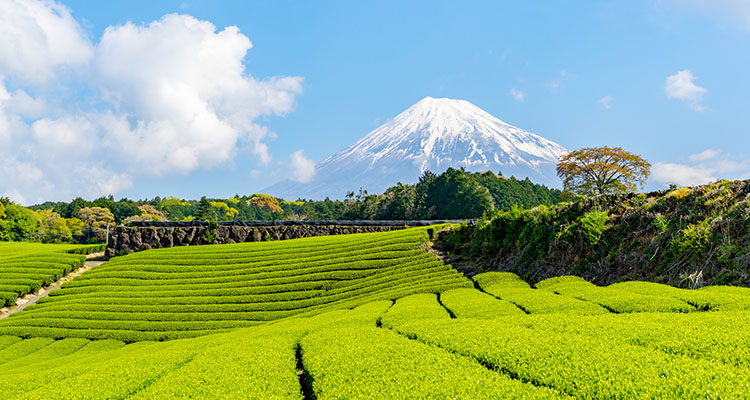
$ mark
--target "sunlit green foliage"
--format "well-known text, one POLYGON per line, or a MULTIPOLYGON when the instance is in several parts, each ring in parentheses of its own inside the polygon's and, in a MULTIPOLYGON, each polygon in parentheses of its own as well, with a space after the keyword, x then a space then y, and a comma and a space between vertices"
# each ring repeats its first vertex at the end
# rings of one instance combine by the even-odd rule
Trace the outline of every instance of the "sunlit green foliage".
MULTIPOLYGON (((367 193, 366 188, 356 193, 359 187, 353 184, 351 197, 346 200, 334 200, 280 199, 261 193, 226 198, 209 198, 194 200, 181 199, 171 196, 135 201, 125 198, 115 201, 111 196, 89 201, 79 198, 69 202, 49 202, 31 207, 36 210, 49 209, 66 218, 74 216, 78 209, 96 207, 103 207, 111 211, 117 224, 127 221, 143 220, 150 215, 159 215, 151 212, 144 214, 142 207, 151 206, 169 220, 174 221, 205 220, 270 220, 277 219, 300 220, 333 220, 350 219, 373 220, 394 220, 440 218, 454 219, 463 218, 477 218, 496 209, 507 210, 514 206, 528 208, 542 204, 551 205, 557 203, 560 192, 532 182, 528 178, 521 180, 488 171, 481 173, 474 173, 462 170, 451 169, 439 175, 427 171, 416 184, 397 183, 381 194, 367 193)), ((2 229, 2 217, 0 217, 0 232, 2 229)))
POLYGON ((541 282, 536 285, 538 288, 598 304, 614 312, 620 313, 639 312, 687 312, 693 311, 697 309, 686 302, 668 295, 643 294, 619 289, 615 287, 604 287, 596 286, 577 277, 569 277, 561 279, 552 278, 541 282))
POLYGON ((588 314, 592 315, 609 313, 606 309, 594 303, 577 299, 573 297, 556 294, 547 290, 533 289, 516 275, 508 272, 486 272, 472 277, 484 291, 500 299, 509 301, 530 314, 550 314, 554 313, 575 314, 588 314))
POLYGON ((81 255, 103 250, 103 245, 62 245, 31 243, 7 242, 0 242, 0 307, 15 305, 17 298, 35 292, 41 288, 54 282, 73 270, 83 265, 85 257, 81 255))
POLYGON ((530 285, 515 274, 510 272, 490 271, 492 272, 487 272, 481 273, 472 277, 472 280, 478 283, 483 290, 491 286, 500 286, 512 288, 530 288, 530 285))
POLYGON ((439 234, 435 246, 463 258, 467 264, 488 265, 516 273, 530 282, 561 274, 575 274, 596 282, 611 283, 626 279, 650 280, 679 286, 689 275, 700 274, 706 284, 715 285, 727 284, 748 286, 750 282, 747 266, 750 256, 750 196, 750 181, 722 181, 703 186, 639 194, 605 195, 589 198, 578 198, 568 203, 559 203, 553 207, 539 207, 527 210, 516 209, 498 213, 474 225, 466 224, 439 234))
POLYGON ((454 269, 420 247, 427 238, 424 227, 383 233, 319 237, 282 241, 158 249, 116 258, 86 273, 19 314, 0 322, 0 332, 24 337, 45 336, 60 338, 116 339, 128 342, 193 337, 211 332, 253 326, 291 316, 316 314, 334 309, 353 307, 370 301, 394 299, 415 293, 435 293, 452 288, 471 287, 471 282, 454 269))
POLYGON ((416 294, 398 299, 395 303, 381 319, 383 326, 390 327, 409 321, 416 319, 450 319, 451 317, 447 310, 439 303, 435 294, 416 294))
POLYGON ((291 319, 261 327, 192 339, 176 340, 164 343, 140 342, 123 346, 122 342, 107 340, 92 341, 77 339, 54 341, 47 338, 21 339, 10 336, 0 336, 0 366, 5 384, 0 385, 0 399, 59 398, 73 399, 112 398, 165 399, 189 398, 194 399, 303 399, 299 382, 295 350, 301 337, 320 329, 359 326, 374 327, 377 319, 391 306, 390 300, 365 304, 352 310, 338 310, 309 318, 291 319))
POLYGON ((591 245, 595 245, 599 243, 605 230, 606 230, 610 220, 608 213, 605 211, 593 210, 584 214, 579 221, 582 234, 591 245))
POLYGON ((491 319, 499 316, 512 315, 524 315, 523 311, 508 301, 498 299, 492 296, 475 289, 461 288, 451 290, 441 293, 440 298, 441 303, 457 318, 466 318, 491 319))
POLYGON ((428 399, 460 398, 465 399, 528 399, 561 398, 555 391, 526 384, 489 370, 475 361, 432 346, 413 341, 385 329, 352 327, 317 331, 301 340, 303 361, 312 378, 312 389, 318 398, 399 399, 423 398, 428 399), (353 378, 353 374, 360 371, 365 372, 353 378))
POLYGON ((331 238, 318 238, 314 252, 307 241, 289 241, 282 256, 275 243, 262 243, 251 251, 213 251, 223 246, 199 247, 182 259, 176 249, 153 251, 143 269, 130 277, 124 272, 137 266, 132 255, 112 261, 112 268, 100 277, 75 281, 56 306, 9 318, 30 323, 1 329, 3 333, 40 336, 24 340, 15 336, 0 336, 0 367, 6 384, 0 386, 1 399, 56 398, 117 398, 158 399, 273 398, 277 399, 330 398, 408 399, 419 398, 554 398, 621 399, 744 398, 750 378, 750 311, 699 311, 750 308, 750 289, 729 286, 687 290, 637 281, 598 288, 577 277, 561 277, 539 282, 536 290, 513 274, 496 272, 476 275, 476 281, 488 294, 472 288, 448 289, 433 281, 403 289, 370 290, 311 311, 282 315, 287 309, 276 307, 276 311, 230 311, 317 298, 322 290, 315 279, 297 282, 294 290, 278 291, 285 285, 270 277, 274 284, 247 286, 241 282, 215 284, 211 279, 241 276, 254 268, 261 277, 283 264, 282 273, 304 270, 315 276, 316 259, 330 259, 338 253, 349 254, 349 262, 382 262, 409 249, 409 242, 425 236, 415 230, 391 234, 358 235, 344 245, 331 238), (99 278, 125 282, 147 272, 163 284, 124 287, 112 302, 95 300, 113 287, 95 285, 99 278), (212 271, 206 279, 194 274, 212 266, 199 263, 210 255, 218 264, 234 267, 212 271), (298 269, 281 261, 290 254, 307 256, 298 269), (79 328, 58 329, 45 325, 79 319, 79 328), (364 250, 379 246, 381 258, 367 259, 364 250), (164 281, 164 273, 180 274, 178 286, 164 281), (695 312, 681 314, 675 304, 693 304, 695 312), (114 340, 70 339, 77 336, 96 338, 120 337, 132 344, 114 340), (121 325, 122 329, 98 329, 103 320, 121 325), (625 314, 608 313, 594 302, 603 302, 625 314), (258 316, 271 317, 278 320, 262 324, 258 316), (198 290, 190 290, 191 281, 202 281, 198 290), (65 296, 83 296, 67 304, 65 296), (316 292, 311 298, 296 292, 316 292), (569 297, 552 291, 572 291, 569 297), (507 299, 532 315, 500 299, 507 299), (181 297, 186 303, 169 304, 181 297), (176 339, 158 344, 152 340, 176 339), (207 299, 226 297, 226 302, 207 299), (189 330, 201 324, 204 330, 189 330))
MULTIPOLYGON (((609 316, 577 316, 572 318, 561 315, 546 316, 538 319, 528 316, 521 320, 513 316, 489 320, 456 319, 452 320, 419 320, 398 326, 396 331, 420 341, 476 360, 519 379, 548 387, 577 398, 600 399, 625 398, 629 399, 744 398, 747 394, 747 384, 750 380, 749 370, 743 367, 739 368, 710 357, 701 358, 678 352, 678 348, 663 347, 666 342, 659 342, 660 327, 675 327, 693 320, 686 317, 670 322, 676 314, 636 314, 632 318, 655 322, 648 328, 656 342, 638 341, 629 328, 638 326, 638 322, 631 324, 625 316, 613 315, 611 328, 586 334, 591 322, 595 328, 599 319, 609 316), (558 328, 564 323, 571 331, 558 328), (630 344, 625 338, 633 338, 630 344)), ((726 322, 734 320, 734 315, 723 318, 726 322)), ((702 331, 707 334, 710 325, 705 325, 702 331)))
POLYGON ((563 182, 565 191, 583 195, 594 195, 635 192, 638 185, 644 186, 650 174, 650 163, 638 155, 625 151, 619 147, 611 147, 604 146, 592 148, 584 148, 570 152, 560 158, 557 168, 557 174, 563 182))

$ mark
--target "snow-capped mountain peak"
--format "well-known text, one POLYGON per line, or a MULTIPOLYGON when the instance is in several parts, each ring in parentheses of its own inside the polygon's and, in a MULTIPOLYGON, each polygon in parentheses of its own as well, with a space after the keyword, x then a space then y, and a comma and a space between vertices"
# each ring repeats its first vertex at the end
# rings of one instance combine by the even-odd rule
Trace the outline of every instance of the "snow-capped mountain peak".
POLYGON ((329 196, 340 199, 344 193, 363 187, 372 193, 379 193, 398 182, 413 183, 426 169, 438 173, 450 167, 479 171, 488 170, 501 171, 507 176, 513 174, 520 178, 528 176, 540 183, 552 183, 554 176, 554 166, 561 155, 567 152, 565 148, 544 138, 506 123, 465 100, 426 97, 381 126, 372 131, 349 147, 324 160, 316 166, 316 177, 314 181, 305 185, 283 182, 267 189, 271 194, 287 198, 305 197, 318 198, 329 196))

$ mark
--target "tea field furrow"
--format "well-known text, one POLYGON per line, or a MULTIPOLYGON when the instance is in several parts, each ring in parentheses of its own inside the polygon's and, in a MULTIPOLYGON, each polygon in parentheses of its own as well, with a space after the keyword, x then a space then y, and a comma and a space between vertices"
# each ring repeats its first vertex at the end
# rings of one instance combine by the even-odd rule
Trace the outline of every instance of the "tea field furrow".
POLYGON ((199 246, 151 250, 119 257, 94 268, 24 310, 23 315, 0 321, 0 332, 27 337, 48 335, 95 339, 110 338, 124 341, 177 338, 197 332, 232 329, 299 315, 309 316, 340 308, 351 308, 370 301, 390 300, 421 291, 436 293, 443 290, 470 286, 471 282, 423 248, 427 236, 425 227, 389 232, 225 245, 199 246))
POLYGON ((440 302, 457 318, 467 318, 490 319, 501 316, 512 315, 525 315, 524 311, 508 301, 498 299, 492 296, 475 289, 463 288, 446 291, 440 294, 440 302))
POLYGON ((563 398, 560 394, 551 390, 526 384, 489 370, 473 360, 402 337, 385 329, 359 327, 320 330, 303 338, 301 344, 303 365, 311 377, 313 390, 318 399, 356 398, 361 399, 400 399, 413 398, 436 399, 456 398, 469 399, 545 399, 563 398))
POLYGON ((49 285, 84 264, 86 254, 103 250, 102 245, 60 245, 28 243, 0 242, 0 307, 14 306, 18 298, 37 291, 42 287, 49 285))
POLYGON ((483 290, 499 299, 506 300, 516 305, 528 313, 533 314, 544 314, 561 313, 586 315, 605 314, 610 312, 596 303, 585 301, 569 296, 561 295, 546 290, 532 289, 530 285, 511 272, 487 272, 476 275, 472 278, 483 290))
POLYGON ((611 287, 599 287, 577 277, 559 277, 542 281, 536 284, 537 288, 551 291, 556 293, 599 304, 611 311, 617 313, 646 312, 687 312, 696 311, 695 307, 682 300, 666 295, 646 295, 618 289, 611 287))
POLYGON ((744 398, 750 387, 750 372, 744 368, 737 368, 720 363, 693 359, 685 356, 669 354, 618 342, 612 337, 599 337, 595 341, 590 336, 562 333, 552 335, 548 331, 530 329, 510 323, 508 319, 486 320, 456 319, 452 320, 424 320, 405 323, 394 327, 398 332, 426 343, 471 357, 522 380, 554 388, 573 397, 596 399, 627 398, 631 399, 714 398, 744 398))

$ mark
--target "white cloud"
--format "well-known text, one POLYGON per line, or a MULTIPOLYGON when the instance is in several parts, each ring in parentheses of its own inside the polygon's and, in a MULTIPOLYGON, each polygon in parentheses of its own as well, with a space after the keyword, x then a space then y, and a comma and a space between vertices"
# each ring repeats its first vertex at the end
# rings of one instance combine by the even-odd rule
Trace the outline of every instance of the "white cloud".
POLYGON ((687 186, 705 184, 721 179, 743 179, 747 170, 750 165, 749 161, 740 157, 729 156, 719 159, 720 151, 708 149, 700 153, 694 154, 688 157, 690 164, 672 163, 655 163, 652 168, 651 180, 665 185, 673 183, 682 186, 687 186))
POLYGON ((297 182, 303 183, 307 183, 311 181, 315 174, 315 164, 312 160, 305 158, 303 150, 299 150, 291 154, 290 159, 291 176, 290 179, 297 182))
MULTIPOLYGON (((101 140, 97 136, 94 126, 87 118, 71 116, 52 119, 44 118, 28 123, 12 111, 18 95, 23 99, 24 95, 17 92, 0 100, 0 193, 22 204, 38 203, 47 200, 69 200, 77 196, 84 196, 89 198, 116 193, 133 185, 130 173, 117 171, 107 163, 94 157, 101 149, 101 140)), ((8 91, 0 84, 0 93, 8 91)))
POLYGON ((523 102, 525 99, 527 94, 524 92, 515 88, 511 88, 510 90, 510 94, 515 100, 519 102, 523 102))
POLYGON ((51 1, 35 0, 1 0, 0 6, 0 77, 13 77, 31 83, 38 84, 51 80, 64 67, 72 68, 85 65, 90 59, 93 53, 93 48, 77 21, 72 17, 69 8, 51 1))
POLYGON ((597 101, 600 105, 606 109, 610 109, 612 106, 613 97, 609 95, 608 95, 601 98, 597 101))
POLYGON ((248 143, 264 165, 270 161, 267 147, 262 142, 269 132, 252 121, 261 116, 284 114, 292 110, 296 93, 301 93, 301 78, 281 77, 260 81, 246 75, 243 60, 252 43, 233 26, 218 32, 213 24, 184 15, 170 14, 143 27, 131 23, 106 29, 96 50, 95 72, 101 86, 116 110, 120 110, 120 128, 114 136, 120 147, 142 164, 148 172, 158 174, 173 172, 186 173, 198 168, 209 168, 231 160, 239 143, 248 143))
POLYGON ((242 149, 251 151, 260 165, 268 165, 272 159, 265 140, 274 137, 274 133, 259 123, 265 117, 293 112, 296 97, 302 90, 302 77, 255 78, 246 71, 244 60, 253 43, 235 26, 219 30, 211 23, 186 15, 170 14, 148 24, 138 25, 131 23, 107 27, 98 43, 91 43, 67 8, 52 1, 0 0, 0 95, 0 193, 12 193, 25 201, 67 200, 78 195, 92 197, 116 193, 131 186, 142 175, 158 176, 187 173, 230 163, 242 149), (60 92, 85 93, 71 99, 60 99, 60 92), (88 90, 67 90, 88 85, 88 90))
POLYGON ((673 183, 682 186, 687 186, 705 184, 718 179, 712 174, 712 170, 704 166, 690 166, 682 164, 670 163, 654 163, 651 178, 658 182, 668 184, 673 183))
POLYGON ((707 108, 701 104, 703 95, 707 92, 708 89, 698 86, 694 83, 695 77, 691 71, 687 70, 682 70, 673 75, 666 77, 665 90, 666 96, 671 99, 676 99, 685 102, 695 111, 703 111, 707 108))
POLYGON ((700 12, 703 15, 713 15, 718 16, 723 20, 733 21, 744 28, 750 28, 750 1, 744 0, 668 0, 667 2, 676 8, 700 12))
POLYGON ((96 136, 95 128, 89 120, 85 118, 75 117, 65 117, 57 119, 39 119, 31 124, 31 131, 35 142, 39 149, 50 155, 57 156, 69 157, 69 154, 76 154, 79 156, 88 155, 100 145, 98 138, 96 136))
POLYGON ((703 152, 695 154, 689 156, 689 160, 695 162, 700 161, 704 161, 712 159, 716 157, 720 154, 720 151, 715 150, 711 149, 707 149, 703 151, 703 152))

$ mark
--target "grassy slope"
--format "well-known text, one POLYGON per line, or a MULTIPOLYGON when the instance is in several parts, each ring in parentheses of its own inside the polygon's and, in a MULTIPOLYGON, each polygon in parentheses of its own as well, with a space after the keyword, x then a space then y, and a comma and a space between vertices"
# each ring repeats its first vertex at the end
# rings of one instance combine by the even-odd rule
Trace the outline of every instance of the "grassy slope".
MULTIPOLYGON (((535 289, 523 285, 516 276, 477 276, 481 286, 527 291, 524 299, 540 295, 546 306, 559 302, 558 312, 527 315, 523 312, 497 313, 506 303, 474 289, 449 290, 439 295, 420 294, 368 303, 351 310, 334 310, 311 317, 295 317, 260 326, 193 338, 159 342, 146 341, 129 344, 113 340, 103 340, 0 337, 0 367, 6 384, 0 386, 0 399, 59 398, 211 399, 216 398, 332 399, 339 398, 394 399, 421 398, 519 398, 532 399, 573 398, 605 399, 746 398, 750 355, 745 348, 750 336, 750 311, 668 313, 645 312, 620 314, 583 315, 570 308, 569 295, 556 294, 555 288, 567 287, 571 297, 591 290, 584 281, 570 277, 540 282, 535 289)), ((626 291, 638 292, 655 302, 684 297, 686 292, 740 297, 750 306, 750 289, 714 287, 693 291, 663 289, 654 294, 652 284, 606 287, 609 299, 633 300, 626 291)))
POLYGON ((555 277, 530 286, 514 274, 493 272, 474 276, 477 288, 419 248, 425 235, 418 229, 397 232, 252 244, 157 250, 119 258, 74 281, 47 302, 0 323, 0 370, 6 383, 0 386, 0 399, 51 398, 156 398, 395 399, 418 398, 646 398, 745 398, 749 381, 750 289, 715 286, 693 291, 647 282, 626 282, 600 288, 577 277, 555 277), (65 325, 79 319, 95 327, 53 328, 55 320, 65 325), (171 331, 173 327, 211 326, 213 330, 171 331), (164 339, 184 335, 197 337, 158 342, 128 340, 164 339), (282 317, 286 318, 252 327, 240 327, 282 317), (106 325, 141 329, 99 329, 106 325), (102 337, 118 337, 123 340, 88 340, 102 337))
POLYGON ((749 285, 750 278, 750 181, 723 181, 711 185, 627 196, 607 196, 524 211, 515 210, 499 214, 490 221, 473 226, 465 226, 440 234, 437 246, 460 257, 462 262, 477 265, 482 270, 498 270, 515 272, 530 283, 558 275, 575 274, 600 285, 626 280, 645 280, 684 286, 692 282, 687 276, 700 273, 706 284, 749 285))
POLYGON ((393 299, 420 292, 435 293, 452 288, 471 287, 471 283, 459 273, 421 248, 427 236, 423 227, 392 232, 309 238, 285 241, 226 245, 183 247, 148 251, 116 258, 86 273, 25 311, 0 322, 0 334, 62 338, 115 339, 128 342, 193 337, 213 332, 252 326, 292 316, 311 315, 335 309, 348 308, 376 300, 393 299))
POLYGON ((0 242, 0 307, 14 305, 18 297, 35 292, 41 287, 48 285, 75 269, 83 265, 86 257, 82 255, 102 250, 102 245, 85 245, 25 243, 13 242, 0 242))

